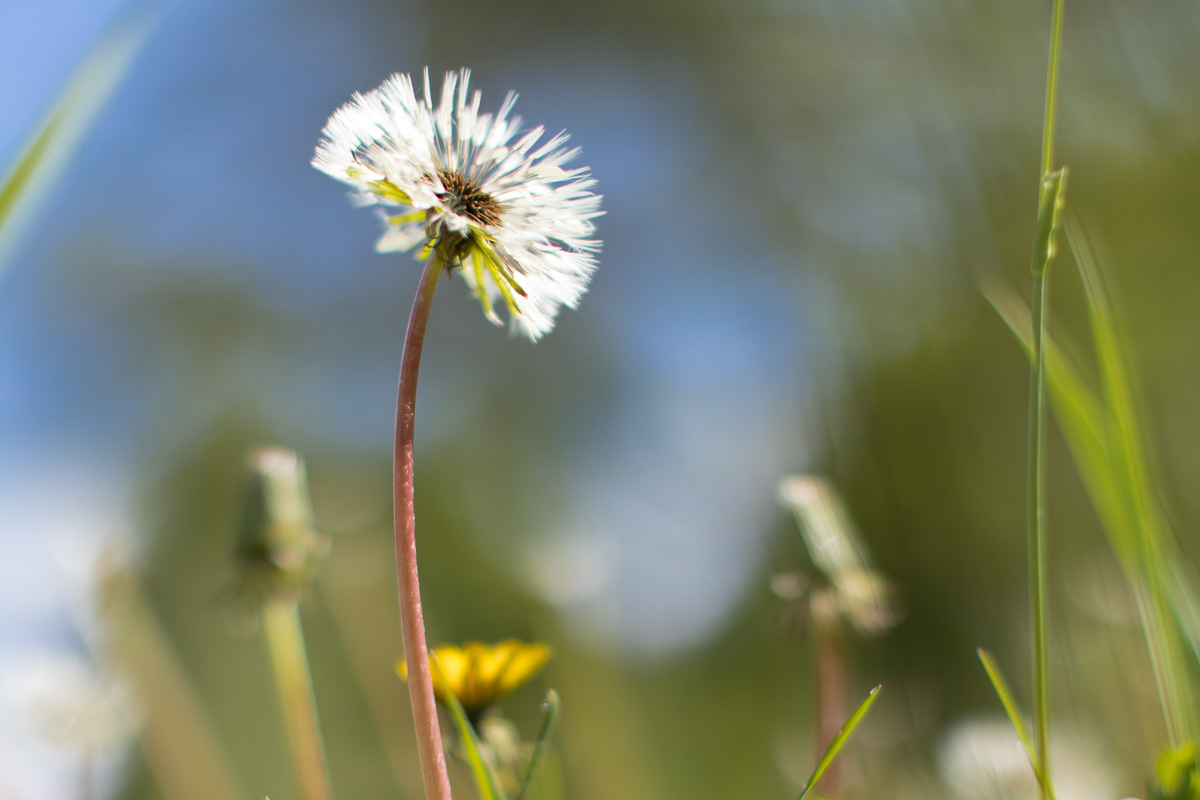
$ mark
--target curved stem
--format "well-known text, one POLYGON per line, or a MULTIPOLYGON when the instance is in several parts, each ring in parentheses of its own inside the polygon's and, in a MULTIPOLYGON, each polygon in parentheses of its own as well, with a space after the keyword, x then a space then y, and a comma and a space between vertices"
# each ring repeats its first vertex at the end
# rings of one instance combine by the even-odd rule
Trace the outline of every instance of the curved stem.
POLYGON ((451 800, 451 793, 438 719, 420 598, 416 551, 413 470, 414 417, 418 374, 429 312, 443 264, 435 247, 426 263, 413 305, 405 338, 398 386, 393 473, 394 526, 397 574, 404 646, 408 672, 408 683, 424 784, 428 800, 451 800))

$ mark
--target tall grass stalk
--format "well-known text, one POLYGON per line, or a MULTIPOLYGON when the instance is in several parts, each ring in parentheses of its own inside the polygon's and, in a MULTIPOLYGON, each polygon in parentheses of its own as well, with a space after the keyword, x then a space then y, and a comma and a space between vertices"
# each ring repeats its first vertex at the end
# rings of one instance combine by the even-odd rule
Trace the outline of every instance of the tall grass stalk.
POLYGON ((1044 470, 1045 386, 1044 343, 1048 311, 1048 285, 1049 267, 1053 254, 1054 227, 1061 195, 1063 172, 1052 173, 1059 59, 1064 0, 1055 0, 1047 74, 1039 187, 1038 222, 1032 261, 1033 358, 1029 408, 1028 489, 1028 523, 1031 609, 1033 640, 1034 705, 1037 757, 1042 766, 1041 797, 1046 800, 1052 793, 1049 747, 1049 666, 1046 597, 1045 489, 1044 470))
POLYGON ((1044 492, 1044 420, 1045 375, 1043 343, 1046 322, 1047 280, 1044 273, 1033 278, 1033 336, 1034 354, 1030 395, 1028 465, 1028 497, 1029 575, 1033 647, 1035 738, 1038 763, 1044 765, 1040 783, 1043 800, 1050 794, 1049 746, 1049 695, 1047 613, 1045 593, 1046 579, 1046 550, 1044 524, 1045 503, 1044 492))
MULTIPOLYGON (((1200 618, 1194 615, 1197 594, 1191 574, 1183 570, 1183 558, 1158 509, 1131 398, 1134 378, 1120 351, 1116 329, 1091 254, 1076 245, 1078 238, 1068 225, 1067 238, 1087 288, 1096 349, 1105 376, 1104 398, 1097 395, 1052 337, 1045 341, 1047 388, 1061 430, 1138 607, 1167 734, 1174 748, 1196 738, 1186 646, 1200 653, 1200 618)), ((987 297, 1033 359, 1031 313, 1019 296, 999 284, 988 287, 987 297)))

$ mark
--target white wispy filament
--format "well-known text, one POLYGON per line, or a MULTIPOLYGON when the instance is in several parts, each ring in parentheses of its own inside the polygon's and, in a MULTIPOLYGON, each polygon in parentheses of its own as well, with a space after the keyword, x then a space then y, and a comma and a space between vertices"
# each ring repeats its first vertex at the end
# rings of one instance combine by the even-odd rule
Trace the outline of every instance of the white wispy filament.
POLYGON ((357 95, 335 112, 325 127, 312 165, 355 188, 355 199, 362 204, 398 207, 400 213, 384 214, 388 228, 376 246, 379 251, 405 251, 422 244, 421 259, 436 247, 451 268, 458 267, 490 320, 501 324, 492 306, 503 299, 513 327, 535 341, 553 328, 560 306, 575 307, 587 287, 600 245, 592 220, 601 214, 600 197, 590 191, 595 184, 586 167, 564 168, 579 151, 563 147, 568 135, 561 133, 538 145, 544 134, 542 126, 519 135, 522 118, 510 115, 517 96, 510 92, 497 114, 479 113, 481 92, 468 95, 469 70, 446 74, 440 101, 435 108, 426 69, 423 98, 418 98, 408 75, 394 74, 375 90, 357 95))

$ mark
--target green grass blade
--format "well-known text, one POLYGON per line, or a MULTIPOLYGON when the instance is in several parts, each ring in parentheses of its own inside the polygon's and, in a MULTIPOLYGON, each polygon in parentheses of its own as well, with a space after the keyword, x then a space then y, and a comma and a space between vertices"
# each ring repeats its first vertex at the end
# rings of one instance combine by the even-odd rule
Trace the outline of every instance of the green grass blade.
MULTIPOLYGON (((461 704, 452 692, 446 692, 452 720, 457 731, 481 800, 507 800, 497 780, 482 755, 482 748, 475 730, 465 713, 461 704)), ((431 666, 441 676, 443 685, 447 683, 436 656, 431 652, 431 666)))
MULTIPOLYGON (((1174 676, 1180 673, 1166 667, 1168 644, 1156 608, 1153 591, 1147 584, 1143 539, 1148 533, 1134 505, 1129 487, 1130 471, 1119 467, 1123 459, 1124 442, 1116 433, 1118 425, 1109 412, 1087 387, 1083 379, 1052 341, 1047 341, 1047 374, 1054 411, 1080 473, 1136 601, 1141 618, 1165 720, 1173 738, 1179 736, 1176 698, 1182 690, 1174 676)), ((999 287, 988 287, 988 298, 1030 354, 1030 315, 1023 302, 1010 291, 999 287)), ((1200 637, 1200 619, 1194 631, 1200 637)))
POLYGON ((1168 566, 1168 593, 1179 624, 1196 656, 1200 660, 1200 594, 1197 590, 1195 575, 1183 560, 1174 560, 1168 566))
MULTIPOLYGON (((1103 401, 1089 388, 1082 375, 1050 337, 1046 342, 1047 381, 1054 413, 1139 608, 1166 724, 1173 740, 1192 741, 1195 726, 1187 701, 1189 694, 1184 639, 1200 659, 1200 597, 1193 577, 1186 569, 1156 505, 1132 394, 1130 370, 1122 349, 1113 314, 1095 260, 1072 225, 1067 227, 1067 241, 1083 278, 1104 388, 1103 401)), ((1032 358, 1031 316, 1026 302, 1005 286, 986 286, 985 295, 1032 358)))
MULTIPOLYGON (((1043 775, 1034 748, 1033 742, 1022 718, 1012 693, 992 655, 983 648, 978 648, 977 654, 992 685, 1025 751, 1040 786, 1043 782, 1043 775)), ((1053 791, 1046 786, 1047 793, 1053 799, 1053 791)))
POLYGON ((832 741, 819 761, 810 777, 798 795, 797 800, 803 800, 816 785, 834 760, 854 730, 870 709, 882 687, 881 685, 872 689, 868 696, 855 710, 846 721, 832 741))
MULTIPOLYGON (((1152 573, 1158 572, 1163 537, 1161 521, 1154 504, 1141 443, 1142 439, 1130 387, 1126 358, 1120 345, 1113 315, 1100 276, 1089 251, 1082 250, 1076 230, 1073 225, 1068 231, 1067 239, 1084 284, 1097 359, 1100 365, 1107 405, 1111 410, 1109 440, 1114 469, 1135 521, 1136 551, 1145 561, 1144 567, 1152 573)), ((1147 574, 1152 582, 1158 582, 1162 576, 1147 574)))
POLYGON ((518 794, 516 800, 524 800, 536 776, 543 757, 545 748, 561 707, 560 698, 556 691, 552 689, 548 691, 543 707, 544 720, 533 750, 522 788, 518 794))
MULTIPOLYGON (((1112 466, 1111 415, 1090 389, 1082 375, 1053 339, 1048 337, 1045 348, 1048 387, 1055 416, 1111 542, 1124 568, 1137 560, 1137 536, 1132 515, 1112 466)), ((1025 302, 1007 287, 997 284, 985 288, 985 296, 1017 337, 1028 356, 1032 358, 1030 311, 1025 302)))
POLYGON ((160 2, 143 2, 111 28, 84 58, 49 111, 0 180, 0 270, 14 249, 18 234, 30 220, 37 205, 62 173, 94 118, 119 84, 150 29, 160 2))
POLYGON ((1067 229, 1067 240, 1084 284, 1096 354, 1101 369, 1106 399, 1112 415, 1113 466, 1135 523, 1136 553, 1140 561, 1141 585, 1135 585, 1172 747, 1194 739, 1196 726, 1192 717, 1187 665, 1178 620, 1172 606, 1171 588, 1176 585, 1170 565, 1181 561, 1174 543, 1169 537, 1155 497, 1133 391, 1132 365, 1122 345, 1115 317, 1091 246, 1078 227, 1073 225, 1067 229))

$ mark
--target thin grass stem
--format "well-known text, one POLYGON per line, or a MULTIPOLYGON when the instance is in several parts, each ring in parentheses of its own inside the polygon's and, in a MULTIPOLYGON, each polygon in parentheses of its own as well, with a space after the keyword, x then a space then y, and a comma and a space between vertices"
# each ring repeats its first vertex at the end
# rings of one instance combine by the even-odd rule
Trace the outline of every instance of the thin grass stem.
POLYGON ((451 800, 451 792, 438 718, 420 597, 415 536, 414 478, 413 459, 415 408, 418 375, 429 312, 444 262, 437 247, 430 252, 414 301, 405 338, 398 386, 393 473, 394 530, 399 598, 409 688, 424 786, 428 800, 451 800))
POLYGON ((1045 107, 1044 112, 1041 163, 1041 173, 1043 177, 1053 170, 1053 160, 1059 61, 1064 5, 1064 0, 1055 0, 1052 22, 1051 41, 1047 72, 1045 107))
POLYGON ((332 796, 324 746, 320 731, 316 705, 297 605, 295 597, 273 597, 263 601, 262 622, 270 654, 275 680, 284 714, 286 731, 303 800, 329 800, 332 796))
POLYGON ((1033 341, 1034 355, 1030 395, 1029 446, 1029 501, 1028 508, 1030 588, 1033 641, 1034 705, 1037 759, 1043 767, 1042 798, 1048 797, 1050 784, 1049 755, 1049 695, 1047 613, 1045 592, 1046 578, 1046 548, 1044 526, 1045 505, 1044 490, 1044 410, 1045 388, 1044 343, 1046 325, 1048 269, 1033 279, 1033 341))
POLYGON ((1028 524, 1031 610, 1033 641, 1034 704, 1037 759, 1041 766, 1040 797, 1045 800, 1052 795, 1049 730, 1049 654, 1046 597, 1045 487, 1044 466, 1045 390, 1046 373, 1044 340, 1047 326, 1049 265, 1053 255, 1054 224, 1062 186, 1062 172, 1052 181, 1059 59, 1064 5, 1063 0, 1055 0, 1048 62, 1039 184, 1039 220, 1032 265, 1033 296, 1031 306, 1032 315, 1033 357, 1029 409, 1028 492, 1028 524), (1042 230, 1048 234, 1043 242, 1042 230))
POLYGON ((524 800, 538 774, 538 770, 545 752, 549 737, 559 712, 560 700, 556 690, 550 689, 542 708, 544 715, 543 724, 533 749, 522 786, 516 800, 524 800))

